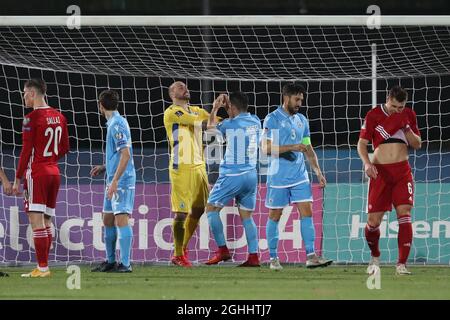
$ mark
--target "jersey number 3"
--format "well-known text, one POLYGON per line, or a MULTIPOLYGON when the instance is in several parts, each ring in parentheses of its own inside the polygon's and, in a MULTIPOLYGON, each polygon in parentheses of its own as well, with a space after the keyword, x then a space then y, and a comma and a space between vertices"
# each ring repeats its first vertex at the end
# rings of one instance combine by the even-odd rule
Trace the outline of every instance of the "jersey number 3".
POLYGON ((62 134, 62 130, 61 126, 54 127, 56 128, 49 127, 46 129, 45 134, 46 138, 48 135, 48 141, 43 154, 44 157, 50 157, 53 155, 50 149, 53 140, 54 144, 53 145, 53 151, 55 155, 58 155, 58 145, 61 139, 62 134))

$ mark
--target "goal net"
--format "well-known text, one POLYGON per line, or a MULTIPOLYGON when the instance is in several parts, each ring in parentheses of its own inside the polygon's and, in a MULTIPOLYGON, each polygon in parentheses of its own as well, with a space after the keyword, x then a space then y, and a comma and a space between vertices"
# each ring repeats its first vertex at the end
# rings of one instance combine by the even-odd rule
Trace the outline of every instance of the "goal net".
MULTIPOLYGON (((99 261, 105 257, 101 215, 105 179, 89 177, 91 167, 104 162, 105 119, 98 114, 97 93, 108 88, 117 90, 121 98, 119 110, 127 119, 131 128, 137 177, 135 208, 132 216, 134 233, 132 260, 136 262, 168 263, 173 255, 168 170, 168 144, 163 122, 163 112, 171 103, 167 89, 174 80, 185 81, 191 92, 191 104, 208 108, 219 93, 241 90, 250 97, 250 111, 262 120, 281 103, 280 89, 286 81, 302 81, 307 89, 306 99, 300 111, 309 119, 312 142, 328 182, 323 192, 314 184, 314 221, 316 229, 316 250, 340 263, 361 263, 369 260, 369 250, 364 240, 366 181, 356 147, 362 120, 372 106, 372 44, 376 44, 376 104, 384 103, 389 88, 398 83, 409 91, 408 105, 416 112, 423 141, 422 150, 409 152, 416 184, 413 218, 414 240, 409 263, 446 264, 450 262, 450 77, 450 29, 444 25, 385 25, 378 29, 369 29, 364 25, 333 25, 331 20, 306 26, 298 16, 298 24, 283 25, 283 19, 270 18, 264 23, 231 25, 226 17, 210 17, 211 24, 201 23, 201 16, 185 24, 169 17, 158 27, 150 19, 140 25, 130 16, 128 22, 115 24, 113 16, 103 25, 85 24, 79 29, 69 29, 64 25, 48 25, 40 19, 21 25, 6 22, 3 16, 0 28, 0 114, 1 166, 12 180, 21 147, 21 129, 23 116, 28 112, 23 106, 22 95, 24 80, 35 77, 43 78, 48 84, 47 98, 49 105, 59 108, 68 119, 71 151, 60 164, 62 179, 54 223, 55 242, 49 259, 54 263, 99 261)), ((0 194, 0 264, 19 264, 34 262, 32 234, 23 210, 23 199, 0 194)), ((299 263, 305 260, 298 213, 290 207, 286 207, 281 223, 279 253, 282 262, 299 263)), ((232 204, 220 212, 235 263, 246 259, 245 235, 236 209, 232 204)), ((205 215, 190 245, 190 258, 196 262, 206 261, 216 248, 205 215)), ((383 262, 395 262, 397 257, 397 224, 395 214, 388 214, 381 226, 381 253, 383 262)), ((264 205, 266 177, 261 163, 255 221, 258 226, 262 259, 268 260, 265 232, 268 210, 264 205)), ((205 133, 205 153, 210 184, 217 178, 220 149, 212 136, 205 133)))

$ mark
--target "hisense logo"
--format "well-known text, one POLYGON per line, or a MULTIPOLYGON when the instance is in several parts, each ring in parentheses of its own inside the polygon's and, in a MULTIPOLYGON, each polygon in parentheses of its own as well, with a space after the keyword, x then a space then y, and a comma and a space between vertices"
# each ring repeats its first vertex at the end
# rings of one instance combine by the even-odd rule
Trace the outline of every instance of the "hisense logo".
MULTIPOLYGON (((412 221, 413 233, 413 237, 417 239, 424 238, 450 238, 450 221, 437 220, 430 223, 424 220, 412 221)), ((387 218, 386 214, 380 226, 380 238, 397 238, 398 232, 398 223, 396 220, 388 223, 387 218)), ((352 217, 351 229, 350 234, 350 238, 359 238, 364 237, 364 230, 366 223, 366 219, 362 220, 359 214, 354 214, 352 217)))

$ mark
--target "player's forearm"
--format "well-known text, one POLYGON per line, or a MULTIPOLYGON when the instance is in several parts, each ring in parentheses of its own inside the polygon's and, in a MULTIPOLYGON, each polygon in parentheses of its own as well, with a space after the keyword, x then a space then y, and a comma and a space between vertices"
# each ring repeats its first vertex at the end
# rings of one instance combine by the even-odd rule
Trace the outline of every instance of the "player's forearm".
POLYGON ((18 167, 17 168, 15 177, 20 180, 23 176, 25 171, 27 168, 29 162, 30 156, 31 158, 32 149, 27 146, 24 146, 21 152, 19 159, 18 167))
POLYGON ((298 145, 293 144, 291 145, 284 145, 278 146, 280 145, 272 145, 271 143, 267 143, 265 147, 263 147, 263 149, 267 155, 269 155, 276 156, 287 152, 298 151, 298 145))
POLYGON ((217 115, 218 110, 213 108, 209 116, 207 124, 207 129, 211 129, 216 128, 217 124, 218 124, 218 120, 217 115))
POLYGON ((9 181, 6 175, 2 169, 0 169, 0 183, 4 184, 8 181, 9 181))
POLYGON ((316 176, 318 176, 322 173, 319 165, 317 156, 314 150, 311 145, 309 145, 306 152, 305 151, 306 157, 310 165, 312 170, 315 172, 316 176))
POLYGON ((410 130, 406 132, 405 136, 407 140, 409 145, 414 149, 417 150, 421 148, 422 140, 421 142, 421 137, 417 135, 411 130, 410 130))
POLYGON ((131 157, 130 153, 129 148, 125 148, 121 150, 121 154, 118 166, 114 175, 112 182, 118 182, 120 178, 123 174, 125 171, 129 161, 131 157))
POLYGON ((357 145, 357 150, 360 157, 364 165, 367 164, 371 164, 371 162, 369 158, 367 147, 367 144, 360 141, 359 141, 357 145))

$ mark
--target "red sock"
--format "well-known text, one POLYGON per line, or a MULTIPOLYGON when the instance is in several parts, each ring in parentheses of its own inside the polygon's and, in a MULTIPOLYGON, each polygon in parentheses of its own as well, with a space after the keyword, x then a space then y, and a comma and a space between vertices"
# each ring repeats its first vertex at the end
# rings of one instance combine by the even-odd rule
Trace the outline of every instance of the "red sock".
POLYGON ((43 229, 37 229, 33 231, 33 237, 35 248, 35 249, 37 260, 39 267, 44 268, 48 267, 48 237, 47 232, 45 228, 41 228, 43 229))
POLYGON ((48 245, 47 256, 47 260, 48 262, 49 251, 50 253, 53 238, 52 233, 51 227, 46 227, 46 229, 48 237, 48 245))
POLYGON ((399 226, 398 239, 398 245, 399 251, 398 264, 406 264, 410 251, 412 243, 413 235, 411 220, 411 218, 408 214, 407 216, 403 216, 398 219, 399 226))
POLYGON ((371 255, 374 257, 378 257, 380 256, 379 245, 380 233, 379 226, 375 227, 373 227, 368 224, 366 224, 365 229, 365 236, 369 247, 371 251, 371 255))

